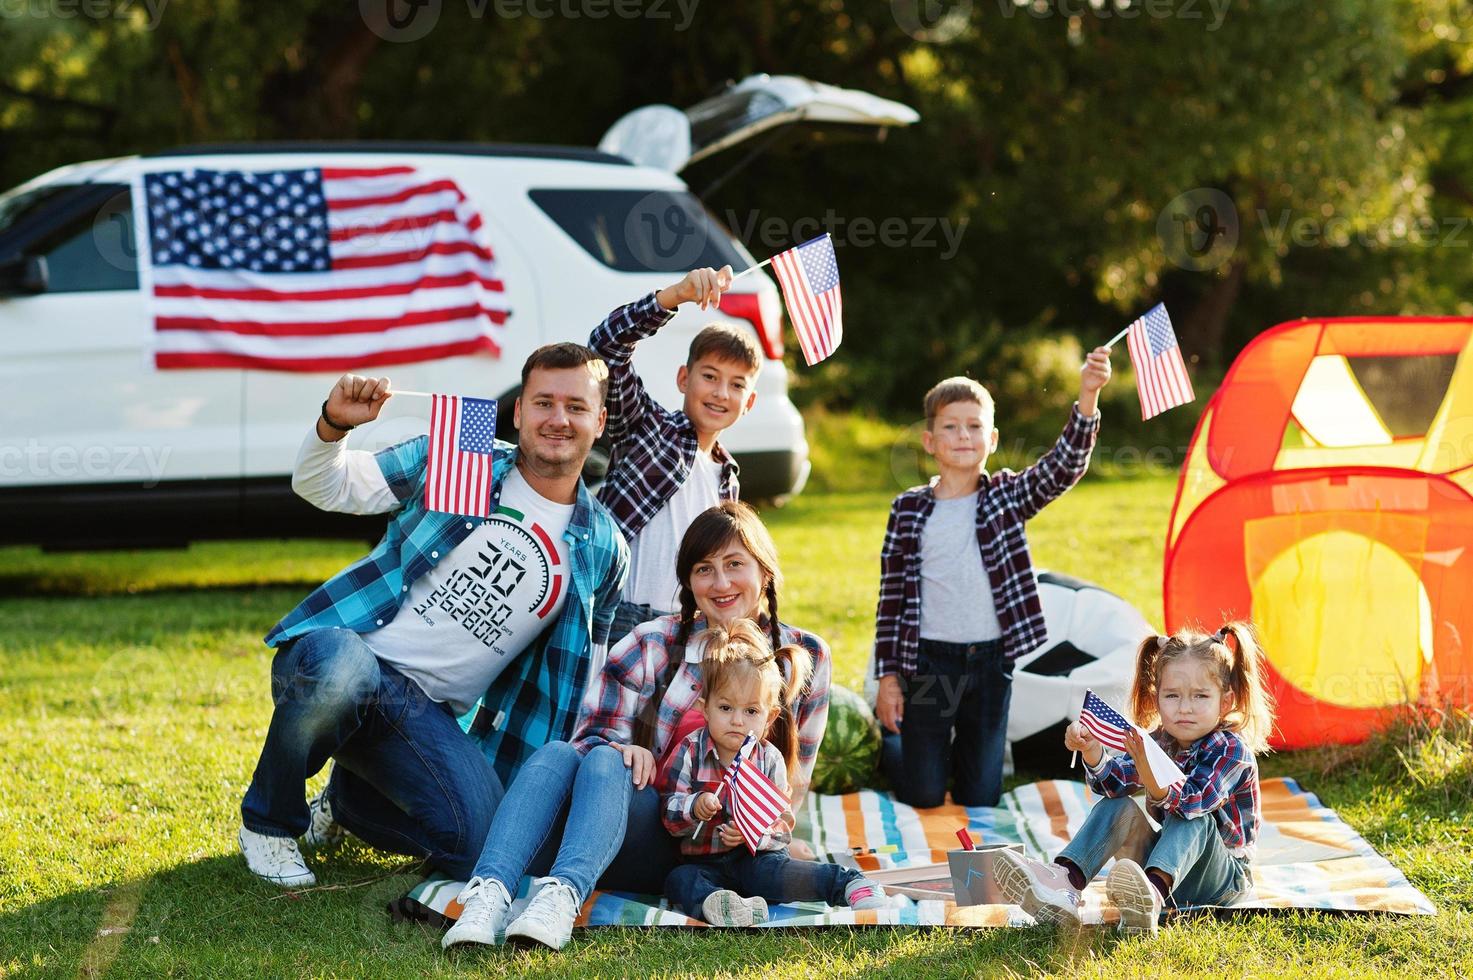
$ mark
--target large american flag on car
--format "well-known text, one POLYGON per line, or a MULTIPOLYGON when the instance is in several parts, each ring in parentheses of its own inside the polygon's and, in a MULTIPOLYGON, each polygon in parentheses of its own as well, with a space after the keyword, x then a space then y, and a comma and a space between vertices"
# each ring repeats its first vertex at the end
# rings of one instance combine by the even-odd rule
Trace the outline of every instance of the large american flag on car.
POLYGON ((149 239, 142 264, 155 327, 155 361, 157 368, 250 368, 289 371, 340 371, 479 353, 499 354, 509 308, 481 217, 454 181, 405 166, 234 171, 197 169, 145 174, 141 189, 149 239))

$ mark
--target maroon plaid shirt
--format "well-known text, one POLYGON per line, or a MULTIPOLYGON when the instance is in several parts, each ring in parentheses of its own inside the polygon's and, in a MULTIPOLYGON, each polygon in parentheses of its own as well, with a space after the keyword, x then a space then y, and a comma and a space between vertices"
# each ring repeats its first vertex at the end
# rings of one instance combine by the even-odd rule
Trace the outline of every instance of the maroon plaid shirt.
MULTIPOLYGON (((645 622, 612 648, 605 663, 586 688, 573 743, 582 754, 599 744, 642 744, 660 761, 670 749, 680 720, 701 695, 700 658, 690 659, 685 648, 674 647, 679 618, 673 614, 645 622), (636 743, 636 722, 653 714, 653 723, 636 743)), ((784 624, 780 627, 783 643, 803 646, 813 656, 813 671, 807 688, 794 703, 799 739, 798 759, 793 778, 791 798, 794 810, 800 807, 808 786, 826 726, 833 664, 826 643, 818 636, 784 624)), ((698 653, 706 622, 699 617, 693 626, 687 647, 698 653)))
MULTIPOLYGON (((606 432, 612 443, 610 466, 598 498, 612 514, 626 538, 632 541, 687 480, 699 448, 694 427, 686 413, 665 409, 650 396, 632 364, 635 343, 655 333, 675 315, 659 305, 653 292, 644 298, 614 310, 590 336, 589 346, 605 360, 609 369, 606 432)), ((738 465, 719 443, 713 447, 712 457, 720 466, 718 493, 722 500, 738 500, 738 465)))
MULTIPOLYGON (((724 853, 734 849, 722 843, 718 830, 720 825, 731 820, 731 812, 724 806, 714 818, 703 823, 695 819, 691 811, 697 796, 702 792, 715 792, 727 769, 722 765, 706 728, 702 727, 689 735, 676 749, 670 762, 666 783, 667 791, 661 795, 661 816, 666 830, 679 839, 683 855, 702 856, 724 853)), ((781 752, 766 740, 757 743, 744 765, 754 765, 782 791, 788 792, 786 769, 781 752)), ((796 821, 790 807, 759 842, 758 850, 782 850, 791 843, 791 830, 796 821)))
MULTIPOLYGON (((1056 445, 1020 474, 1007 470, 980 476, 976 528, 983 564, 989 578, 1002 636, 1004 655, 1010 661, 1040 645, 1048 636, 1023 524, 1077 482, 1086 472, 1101 421, 1098 413, 1086 419, 1075 405, 1056 445)), ((881 555, 881 583, 876 615, 875 676, 893 675, 914 676, 917 666, 920 629, 921 540, 925 525, 934 508, 933 483, 903 491, 893 502, 881 555)))

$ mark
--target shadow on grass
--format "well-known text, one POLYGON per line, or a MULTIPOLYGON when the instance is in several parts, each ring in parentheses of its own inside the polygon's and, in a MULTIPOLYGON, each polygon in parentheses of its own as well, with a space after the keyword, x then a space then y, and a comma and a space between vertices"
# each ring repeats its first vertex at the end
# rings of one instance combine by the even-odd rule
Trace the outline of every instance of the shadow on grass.
POLYGON ((0 972, 20 976, 74 976, 246 975, 533 976, 679 974, 706 976, 723 971, 751 974, 791 972, 796 965, 812 975, 850 973, 912 977, 1047 972, 1108 953, 1115 941, 1099 933, 1064 937, 1049 930, 902 928, 847 928, 732 931, 606 927, 576 931, 572 944, 559 953, 503 947, 445 953, 439 948, 440 931, 426 925, 392 921, 386 907, 420 879, 419 866, 386 867, 377 856, 351 843, 312 859, 323 883, 314 889, 285 893, 250 877, 235 854, 185 863, 151 876, 113 886, 70 893, 0 915, 0 972))

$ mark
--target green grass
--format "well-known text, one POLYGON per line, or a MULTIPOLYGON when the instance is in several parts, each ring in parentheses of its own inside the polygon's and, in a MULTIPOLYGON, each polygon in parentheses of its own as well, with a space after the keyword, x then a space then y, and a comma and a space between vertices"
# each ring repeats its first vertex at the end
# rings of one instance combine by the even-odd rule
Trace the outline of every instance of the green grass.
MULTIPOLYGON (((1469 975, 1473 969, 1473 874, 1468 727, 1409 731, 1366 748, 1271 757, 1266 770, 1300 778, 1410 876, 1442 910, 1431 920, 1298 914, 1196 922, 1146 942, 1094 932, 1066 942, 1046 931, 831 930, 759 935, 609 929, 582 934, 561 956, 498 950, 457 959, 441 956, 434 936, 415 926, 390 926, 382 907, 418 877, 396 858, 347 843, 314 862, 324 887, 290 897, 250 878, 235 851, 238 808, 269 718, 268 653, 258 638, 302 593, 362 552, 353 542, 262 543, 205 545, 180 552, 49 555, 26 549, 0 550, 0 858, 0 976, 678 975, 798 977, 881 973, 908 976, 1044 972, 1106 977, 1141 974, 1469 975)), ((858 686, 871 637, 878 550, 891 493, 856 479, 844 492, 811 493, 768 515, 785 562, 784 617, 827 636, 834 647, 839 682, 858 686)), ((1092 477, 1042 514, 1030 530, 1037 563, 1108 585, 1160 622, 1160 554, 1174 482, 1168 477, 1105 481, 1092 477)))

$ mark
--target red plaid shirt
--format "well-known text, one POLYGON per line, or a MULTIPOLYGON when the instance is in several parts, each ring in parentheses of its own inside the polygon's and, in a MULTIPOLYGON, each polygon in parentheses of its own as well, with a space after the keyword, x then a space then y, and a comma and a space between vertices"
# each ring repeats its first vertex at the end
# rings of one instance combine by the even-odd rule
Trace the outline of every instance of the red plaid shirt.
MULTIPOLYGON (((687 480, 699 448, 693 424, 683 411, 672 411, 660 405, 649 394, 631 363, 636 342, 655 334, 675 313, 660 306, 653 292, 642 299, 614 310, 589 338, 589 346, 603 358, 609 367, 606 433, 612 444, 609 472, 598 495, 628 540, 632 541, 687 480)), ((718 442, 710 455, 719 465, 718 494, 723 501, 739 499, 738 465, 718 442)))
MULTIPOLYGON (((1196 741, 1185 751, 1178 750, 1174 739, 1161 730, 1150 734, 1187 776, 1186 781, 1168 788, 1166 798, 1158 803, 1148 801, 1152 815, 1158 822, 1170 812, 1188 820, 1212 816, 1225 846, 1234 857, 1249 858, 1252 854, 1262 819, 1258 768, 1252 751, 1238 734, 1220 729, 1196 741)), ((1134 761, 1127 754, 1102 759, 1099 768, 1086 767, 1086 780, 1092 789, 1107 797, 1128 796, 1143 789, 1134 761)))
MULTIPOLYGON (((636 721, 649 708, 655 713, 651 744, 643 745, 661 760, 670 748, 679 720, 701 695, 700 655, 703 645, 699 638, 706 628, 702 617, 691 628, 691 637, 684 650, 673 649, 680 619, 671 614, 640 625, 609 652, 608 658, 585 692, 573 743, 583 754, 600 743, 633 744, 636 721), (652 704, 663 679, 669 677, 659 704, 652 704)), ((799 734, 798 761, 792 784, 791 802, 795 810, 802 804, 826 726, 832 671, 831 655, 826 643, 815 635, 782 623, 782 643, 802 646, 812 655, 814 669, 807 688, 794 704, 799 734)))
MULTIPOLYGON (((733 849, 722 842, 717 832, 720 825, 732 819, 726 806, 713 819, 700 823, 691 813, 695 799, 702 792, 715 792, 728 768, 720 763, 715 744, 709 740, 707 728, 702 727, 689 735, 677 746, 666 776, 667 791, 661 795, 662 821, 669 832, 680 839, 681 854, 702 856, 724 853, 733 849)), ((780 751, 766 740, 756 744, 744 765, 754 764, 784 793, 788 791, 786 767, 780 751)), ((796 822, 790 806, 760 841, 758 850, 782 850, 791 843, 791 831, 796 822)))
MULTIPOLYGON (((980 477, 976 529, 983 564, 989 578, 1002 636, 1004 656, 1011 661, 1035 648, 1048 637, 1025 532, 1024 523, 1077 482, 1086 473, 1100 424, 1100 415, 1083 417, 1076 404, 1056 445, 1024 472, 1005 471, 980 477)), ((921 540, 925 525, 934 508, 933 482, 904 491, 893 502, 881 555, 881 583, 876 615, 875 676, 891 674, 914 676, 917 664, 920 629, 921 540)))

